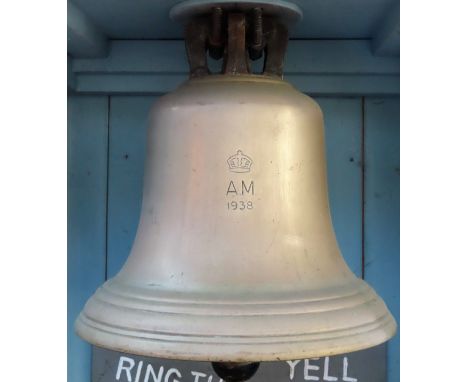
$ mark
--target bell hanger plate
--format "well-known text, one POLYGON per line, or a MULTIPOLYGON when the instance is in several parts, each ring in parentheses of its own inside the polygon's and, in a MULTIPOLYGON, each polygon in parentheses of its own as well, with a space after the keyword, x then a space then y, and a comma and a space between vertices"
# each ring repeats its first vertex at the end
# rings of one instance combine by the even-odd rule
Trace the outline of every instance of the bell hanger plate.
POLYGON ((279 0, 257 0, 255 1, 241 0, 234 1, 230 0, 186 0, 172 7, 170 11, 170 16, 172 20, 184 22, 198 15, 210 13, 213 7, 221 7, 225 10, 230 11, 248 11, 256 7, 262 8, 263 14, 269 16, 275 16, 284 23, 289 26, 301 20, 303 15, 301 9, 295 4, 287 1, 279 0))

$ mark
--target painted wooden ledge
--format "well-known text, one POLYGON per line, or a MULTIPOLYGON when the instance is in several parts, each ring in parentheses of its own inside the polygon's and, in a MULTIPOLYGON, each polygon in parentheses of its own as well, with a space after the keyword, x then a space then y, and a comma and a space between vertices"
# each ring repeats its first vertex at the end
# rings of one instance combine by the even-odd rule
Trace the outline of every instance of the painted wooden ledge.
MULTIPOLYGON (((378 57, 373 54, 370 40, 292 40, 289 45, 285 66, 285 78, 303 92, 319 95, 394 95, 399 93, 399 57, 378 57)), ((73 58, 71 69, 75 83, 74 90, 80 93, 111 94, 162 94, 174 89, 187 78, 188 69, 183 41, 161 41, 157 40, 141 41, 125 41, 115 40, 110 42, 110 48, 108 56, 104 58, 73 58)), ((219 62, 212 62, 213 66, 219 68, 219 62)))

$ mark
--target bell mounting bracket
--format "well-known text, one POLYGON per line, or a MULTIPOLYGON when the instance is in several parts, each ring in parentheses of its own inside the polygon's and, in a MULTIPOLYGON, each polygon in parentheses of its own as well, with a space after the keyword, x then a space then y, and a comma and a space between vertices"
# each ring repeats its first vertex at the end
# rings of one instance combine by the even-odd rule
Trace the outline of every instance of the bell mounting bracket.
POLYGON ((222 74, 232 75, 243 74, 252 74, 251 61, 264 58, 262 75, 282 77, 284 56, 286 51, 288 38, 288 27, 302 18, 302 11, 295 5, 286 1, 262 0, 255 1, 203 0, 189 0, 178 4, 171 9, 170 14, 171 18, 185 23, 185 42, 191 77, 200 77, 211 74, 208 65, 207 53, 215 60, 223 60, 222 74))

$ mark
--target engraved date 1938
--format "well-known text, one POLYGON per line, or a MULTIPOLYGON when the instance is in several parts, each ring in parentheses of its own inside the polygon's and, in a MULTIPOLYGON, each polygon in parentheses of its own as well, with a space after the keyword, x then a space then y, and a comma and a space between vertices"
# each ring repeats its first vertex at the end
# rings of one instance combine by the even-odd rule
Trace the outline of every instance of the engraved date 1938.
POLYGON ((227 203, 227 206, 228 210, 240 210, 253 209, 253 202, 251 201, 246 201, 240 200, 242 201, 232 201, 227 203))

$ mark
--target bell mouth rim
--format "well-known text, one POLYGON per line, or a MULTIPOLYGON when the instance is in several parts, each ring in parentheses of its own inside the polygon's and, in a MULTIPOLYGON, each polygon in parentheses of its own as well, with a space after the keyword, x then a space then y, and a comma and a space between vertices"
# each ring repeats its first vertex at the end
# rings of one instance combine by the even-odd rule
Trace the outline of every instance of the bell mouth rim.
POLYGON ((285 301, 267 309, 250 305, 236 304, 224 307, 217 302, 195 306, 184 301, 177 306, 154 301, 153 306, 126 297, 121 300, 118 289, 108 295, 102 286, 88 302, 75 323, 75 330, 80 337, 98 347, 133 354, 172 359, 223 362, 253 362, 298 359, 343 354, 376 346, 390 339, 396 333, 396 322, 383 302, 368 285, 361 281, 356 294, 352 294, 343 301, 307 303, 289 304, 285 301))
POLYGON ((113 351, 143 356, 176 360, 191 361, 222 362, 265 362, 284 361, 346 354, 371 348, 378 346, 388 341, 396 334, 397 328, 394 318, 389 314, 385 314, 371 325, 365 325, 368 330, 363 330, 358 333, 349 333, 338 338, 301 338, 301 340, 292 340, 293 336, 273 337, 253 336, 239 337, 244 343, 232 342, 233 337, 225 336, 191 336, 185 337, 176 333, 167 335, 157 338, 149 338, 122 332, 119 327, 117 332, 109 328, 99 328, 101 324, 90 319, 82 312, 75 323, 75 331, 83 339, 94 346, 113 351), (366 339, 369 334, 373 336, 372 340, 366 339), (218 350, 213 353, 213 346, 218 350))

